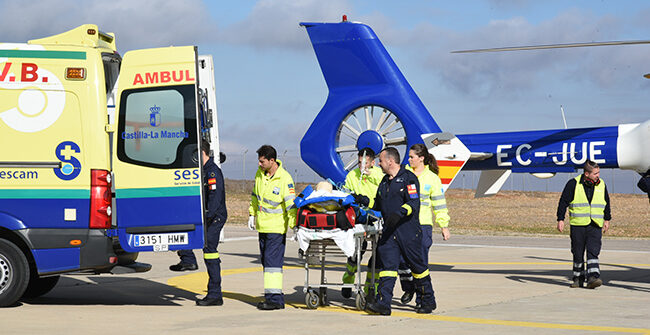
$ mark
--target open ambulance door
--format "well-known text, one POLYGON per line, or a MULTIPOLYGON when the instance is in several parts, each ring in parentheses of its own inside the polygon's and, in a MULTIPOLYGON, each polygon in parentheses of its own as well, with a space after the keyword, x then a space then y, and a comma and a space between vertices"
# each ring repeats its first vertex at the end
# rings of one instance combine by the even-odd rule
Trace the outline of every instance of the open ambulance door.
POLYGON ((204 244, 202 171, 201 167, 198 94, 197 59, 196 47, 188 46, 138 50, 127 52, 122 60, 116 100, 116 130, 114 138, 112 154, 115 195, 115 213, 118 237, 122 247, 126 252, 159 251, 202 248, 204 244))

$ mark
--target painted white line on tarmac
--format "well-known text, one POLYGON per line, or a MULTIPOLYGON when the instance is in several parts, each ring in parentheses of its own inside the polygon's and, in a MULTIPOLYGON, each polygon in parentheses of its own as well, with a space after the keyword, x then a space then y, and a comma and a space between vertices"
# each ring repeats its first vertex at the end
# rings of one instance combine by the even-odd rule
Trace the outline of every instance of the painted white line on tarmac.
POLYGON ((219 242, 226 242, 237 241, 254 240, 258 239, 258 236, 245 236, 247 237, 242 237, 226 238, 219 242))
MULTIPOLYGON (((523 249, 546 250, 570 250, 570 247, 563 248, 543 247, 512 246, 487 245, 469 244, 450 244, 446 243, 442 244, 438 243, 433 243, 432 247, 436 246, 453 247, 460 247, 483 248, 495 248, 518 249, 523 249)), ((626 250, 602 249, 601 252, 616 252, 635 253, 639 253, 650 254, 650 251, 626 250)))
MULTIPOLYGON (((436 247, 440 246, 445 247, 459 247, 482 248, 494 248, 517 249, 546 250, 570 250, 569 245, 565 248, 549 247, 539 247, 517 246, 490 245, 470 244, 461 244, 439 243, 434 243, 431 247, 436 247)), ((220 242, 228 242, 241 241, 254 240, 258 239, 258 236, 248 236, 244 237, 226 238, 220 242)), ((602 249, 601 252, 614 252, 635 253, 650 254, 650 251, 628 250, 602 249)))

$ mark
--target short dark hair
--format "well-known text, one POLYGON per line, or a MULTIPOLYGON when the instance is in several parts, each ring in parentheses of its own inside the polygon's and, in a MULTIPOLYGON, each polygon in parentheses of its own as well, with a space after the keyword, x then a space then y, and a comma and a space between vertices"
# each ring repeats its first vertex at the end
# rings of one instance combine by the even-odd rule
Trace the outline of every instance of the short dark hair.
POLYGON ((374 159, 375 157, 375 153, 371 148, 367 147, 366 147, 359 150, 358 155, 360 157, 364 156, 364 153, 367 158, 374 159))
POLYGON ((599 168, 600 168, 598 164, 597 163, 590 160, 587 160, 584 165, 584 171, 587 172, 591 173, 594 169, 599 168))
POLYGON ((386 147, 379 153, 384 152, 385 152, 386 156, 391 158, 392 159, 398 164, 400 164, 400 157, 399 153, 397 149, 393 147, 386 147))
POLYGON ((263 145, 256 151, 259 157, 263 157, 268 160, 272 159, 277 160, 277 153, 276 149, 269 145, 263 145))
POLYGON ((201 139, 201 149, 205 154, 209 156, 210 154, 210 144, 207 140, 203 139, 202 141, 201 139))

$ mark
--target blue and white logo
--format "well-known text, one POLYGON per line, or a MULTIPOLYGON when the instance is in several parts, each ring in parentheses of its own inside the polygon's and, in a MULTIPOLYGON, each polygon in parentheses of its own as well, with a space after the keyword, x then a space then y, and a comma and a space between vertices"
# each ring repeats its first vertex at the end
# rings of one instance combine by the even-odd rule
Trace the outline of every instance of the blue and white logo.
POLYGON ((161 121, 161 117, 160 112, 161 108, 154 105, 154 106, 150 108, 150 117, 149 121, 151 126, 156 127, 160 126, 161 121))
POLYGON ((63 180, 71 180, 75 178, 80 174, 81 170, 81 163, 73 154, 80 154, 80 147, 75 143, 71 141, 64 141, 57 146, 55 150, 55 154, 58 159, 62 162, 61 168, 55 168, 54 172, 57 177, 63 180))

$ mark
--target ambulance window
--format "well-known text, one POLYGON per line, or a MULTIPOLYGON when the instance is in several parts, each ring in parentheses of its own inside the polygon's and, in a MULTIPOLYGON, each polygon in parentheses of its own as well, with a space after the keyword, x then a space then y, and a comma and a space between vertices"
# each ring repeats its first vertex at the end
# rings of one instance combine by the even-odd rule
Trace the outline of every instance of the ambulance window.
POLYGON ((197 158, 197 147, 195 97, 194 85, 184 85, 131 90, 127 90, 122 93, 118 129, 118 158, 122 161, 145 166, 164 168, 183 168, 198 167, 197 158))
POLYGON ((119 55, 113 54, 103 53, 102 56, 103 63, 105 76, 105 81, 106 93, 110 94, 116 84, 120 69, 121 59, 119 55))

